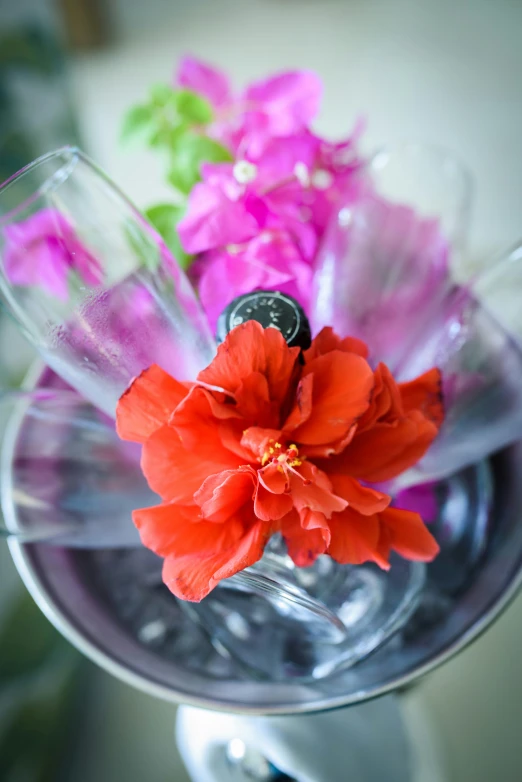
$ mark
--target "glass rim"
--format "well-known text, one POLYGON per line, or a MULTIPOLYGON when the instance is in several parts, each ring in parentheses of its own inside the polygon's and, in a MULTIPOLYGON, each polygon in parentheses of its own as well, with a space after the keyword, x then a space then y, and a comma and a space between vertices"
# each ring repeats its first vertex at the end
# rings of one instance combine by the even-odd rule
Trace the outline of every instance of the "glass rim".
POLYGON ((396 151, 417 154, 421 153, 428 154, 447 164, 449 163, 453 169, 453 173, 458 172, 469 188, 473 183, 473 175, 467 163, 451 148, 435 142, 417 140, 413 138, 404 138, 396 141, 382 144, 373 149, 369 156, 369 167, 379 170, 386 158, 396 151))
POLYGON ((79 160, 87 161, 87 157, 76 145, 65 145, 59 148, 40 156, 13 174, 0 185, 0 199, 11 188, 29 174, 50 162, 55 160, 59 162, 55 170, 48 173, 43 179, 42 183, 29 195, 22 199, 13 208, 3 212, 0 202, 0 226, 8 222, 18 213, 29 207, 40 197, 53 190, 67 179, 71 171, 76 165, 79 160))

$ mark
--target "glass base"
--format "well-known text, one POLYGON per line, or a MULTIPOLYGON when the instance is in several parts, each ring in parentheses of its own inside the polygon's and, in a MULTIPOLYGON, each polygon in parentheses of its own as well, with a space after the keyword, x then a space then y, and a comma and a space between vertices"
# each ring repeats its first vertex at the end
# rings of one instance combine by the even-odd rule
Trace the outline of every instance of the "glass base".
POLYGON ((387 572, 372 564, 357 566, 340 565, 327 556, 320 557, 313 566, 305 569, 295 567, 284 551, 284 544, 276 539, 257 565, 223 582, 199 604, 183 604, 184 609, 206 632, 215 648, 223 654, 229 656, 255 678, 276 681, 319 679, 351 666, 378 648, 406 623, 418 605, 425 579, 425 565, 393 557, 391 570, 387 572))
POLYGON ((373 564, 358 566, 342 566, 323 555, 310 568, 296 568, 286 553, 283 541, 276 537, 270 542, 261 561, 245 571, 223 582, 200 604, 182 604, 183 610, 205 631, 216 651, 235 662, 251 677, 272 682, 294 680, 318 680, 351 667, 375 651, 409 623, 409 630, 419 624, 426 626, 447 613, 453 601, 449 595, 459 591, 471 576, 485 549, 493 490, 489 471, 484 464, 463 471, 448 479, 419 489, 426 503, 426 489, 430 493, 433 515, 429 527, 441 546, 441 553, 430 566, 428 579, 425 564, 406 561, 398 556, 391 556, 391 569, 385 572, 373 564))
MULTIPOLYGON (((441 624, 452 611, 457 595, 472 582, 482 563, 491 521, 492 488, 489 465, 484 462, 432 486, 433 498, 430 528, 441 546, 441 554, 427 567, 396 558, 389 572, 380 571, 375 565, 342 566, 323 556, 311 568, 297 569, 286 555, 283 541, 274 538, 260 563, 223 582, 200 604, 178 602, 161 582, 161 560, 144 548, 105 550, 65 555, 81 565, 81 580, 89 594, 95 594, 110 616, 114 627, 121 627, 137 644, 130 659, 148 649, 155 665, 162 663, 216 679, 251 678, 263 683, 293 681, 322 681, 368 657, 400 631, 390 648, 441 624)), ((61 515, 64 500, 76 486, 70 474, 62 475, 60 457, 63 452, 63 440, 57 439, 47 443, 50 476, 61 477, 55 509, 61 515)), ((17 453, 34 452, 34 442, 41 442, 41 422, 27 419, 17 445, 17 453)), ((118 441, 110 471, 111 475, 130 475, 130 461, 124 444, 118 441)), ((31 496, 39 479, 37 471, 29 471, 25 488, 31 496)), ((93 486, 92 466, 83 465, 81 486, 93 486)), ((41 514, 39 508, 26 507, 28 525, 41 514)), ((119 500, 127 500, 128 484, 119 500)), ((116 493, 123 488, 117 481, 116 493)))

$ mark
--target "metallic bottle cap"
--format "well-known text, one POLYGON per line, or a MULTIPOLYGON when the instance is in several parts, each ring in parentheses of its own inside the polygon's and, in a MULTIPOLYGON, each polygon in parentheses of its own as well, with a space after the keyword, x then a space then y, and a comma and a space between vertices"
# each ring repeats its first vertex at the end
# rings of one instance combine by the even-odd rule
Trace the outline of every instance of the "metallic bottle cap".
POLYGON ((309 323, 301 306, 291 296, 273 291, 255 291, 255 292, 238 296, 227 306, 218 319, 216 336, 218 343, 222 342, 231 330, 245 321, 254 320, 258 322, 264 327, 273 327, 279 329, 290 347, 297 346, 307 350, 311 343, 311 335, 309 323))

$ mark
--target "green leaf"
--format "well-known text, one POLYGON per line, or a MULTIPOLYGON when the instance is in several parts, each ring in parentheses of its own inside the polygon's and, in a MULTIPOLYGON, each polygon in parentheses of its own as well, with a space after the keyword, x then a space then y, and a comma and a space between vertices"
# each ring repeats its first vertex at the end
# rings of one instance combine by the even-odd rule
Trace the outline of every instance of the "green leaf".
POLYGON ((167 177, 170 184, 184 194, 188 194, 192 188, 200 179, 200 168, 202 163, 207 162, 219 163, 224 162, 229 162, 233 159, 228 149, 209 137, 188 133, 176 144, 175 152, 172 157, 171 166, 167 177))
POLYGON ((145 212, 145 216, 159 233, 174 256, 179 265, 186 270, 191 264, 193 257, 185 253, 180 242, 176 227, 179 222, 185 215, 186 207, 177 205, 167 204, 160 204, 150 208, 145 212))
POLYGON ((148 140, 148 146, 157 148, 161 147, 170 147, 170 142, 171 132, 169 128, 163 127, 158 127, 150 136, 148 140))
POLYGON ((176 107, 179 116, 188 123, 201 125, 211 123, 213 116, 212 105, 205 99, 199 95, 189 90, 181 90, 176 92, 176 107))
POLYGON ((124 142, 140 134, 144 134, 150 132, 153 127, 154 121, 154 110, 152 106, 148 105, 137 105, 128 111, 124 118, 121 133, 121 140, 124 142))
POLYGON ((191 134, 190 128, 185 124, 181 124, 175 127, 171 127, 165 126, 159 129, 149 140, 150 146, 156 147, 165 146, 169 152, 173 153, 177 150, 179 145, 183 143, 185 137, 191 134))
POLYGON ((170 103, 176 105, 176 91, 168 85, 164 84, 157 84, 152 86, 150 91, 151 101, 156 107, 162 107, 170 103))

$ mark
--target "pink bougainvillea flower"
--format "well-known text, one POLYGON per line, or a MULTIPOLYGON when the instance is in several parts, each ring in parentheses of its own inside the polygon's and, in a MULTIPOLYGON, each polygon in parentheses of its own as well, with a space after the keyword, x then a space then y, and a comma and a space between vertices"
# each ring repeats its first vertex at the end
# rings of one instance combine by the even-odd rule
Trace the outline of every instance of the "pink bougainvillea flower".
POLYGON ((175 83, 180 86, 191 90, 205 97, 215 108, 230 105, 233 100, 231 86, 227 75, 219 70, 191 56, 185 56, 181 61, 175 77, 175 83))
POLYGON ((361 168, 354 151, 354 142, 346 141, 336 150, 308 131, 304 130, 293 137, 274 138, 266 143, 262 155, 257 157, 247 148, 245 158, 233 164, 204 164, 201 171, 203 182, 195 186, 190 194, 186 217, 178 225, 180 240, 186 252, 200 255, 190 273, 197 286, 206 312, 213 327, 218 315, 217 309, 226 306, 235 296, 258 288, 283 290, 296 298, 306 310, 310 292, 311 274, 310 270, 324 226, 335 209, 342 194, 346 198, 351 186, 354 199, 358 191, 356 172, 361 168))
POLYGON ((312 261, 325 226, 342 197, 346 199, 352 189, 354 198, 359 191, 358 176, 361 166, 353 143, 345 141, 337 157, 331 146, 306 130, 293 137, 273 138, 265 144, 262 154, 255 154, 250 146, 245 149, 245 157, 234 164, 204 164, 201 170, 203 182, 194 187, 189 197, 187 214, 178 227, 181 242, 186 252, 194 254, 250 240, 266 228, 283 229, 293 235, 305 260, 312 261))
MULTIPOLYGON (((364 192, 363 163, 357 151, 357 144, 363 125, 359 122, 350 137, 339 143, 332 143, 318 137, 308 130, 304 130, 294 136, 267 140, 262 149, 256 151, 255 147, 248 146, 245 154, 249 161, 256 164, 259 176, 268 190, 272 209, 290 226, 298 227, 300 223, 312 228, 317 242, 321 240, 325 230, 340 205, 353 202, 364 192)), ((312 255, 316 254, 314 246, 312 255)))
POLYGON ((176 84, 192 90, 206 97, 213 106, 216 113, 215 121, 209 130, 210 134, 227 144, 234 153, 247 137, 252 144, 262 145, 265 138, 293 135, 309 125, 318 113, 322 92, 322 85, 318 76, 313 72, 305 70, 284 72, 252 83, 241 92, 234 96, 227 74, 193 57, 184 57, 174 80, 176 84))
POLYGON ((235 164, 203 165, 204 182, 194 188, 189 198, 189 206, 186 217, 178 225, 180 239, 187 252, 200 254, 190 271, 191 278, 197 286, 204 309, 213 328, 221 311, 236 295, 258 289, 276 289, 293 296, 306 308, 311 285, 311 262, 317 245, 315 229, 299 217, 299 195, 302 187, 289 168, 290 175, 286 177, 284 167, 277 168, 282 179, 274 182, 271 178, 275 173, 274 157, 270 157, 267 165, 257 166, 246 161, 235 164))
POLYGON ((65 216, 55 209, 45 208, 24 220, 6 227, 4 231, 5 248, 4 253, 4 262, 6 275, 12 284, 23 286, 39 286, 52 295, 62 300, 66 300, 68 296, 68 285, 70 272, 74 270, 86 284, 95 286, 102 281, 102 271, 99 263, 81 242, 65 216))
POLYGON ((322 87, 316 75, 307 71, 290 71, 251 84, 235 98, 226 74, 193 58, 184 58, 175 82, 205 96, 214 106, 216 118, 208 132, 228 144, 237 159, 233 164, 204 164, 201 168, 202 182, 195 186, 189 196, 186 215, 177 226, 182 248, 189 254, 199 256, 191 275, 193 280, 202 282, 205 307, 211 321, 216 319, 206 293, 216 281, 219 273, 230 282, 229 295, 221 302, 224 307, 238 292, 249 290, 240 277, 269 289, 281 284, 281 275, 288 284, 287 289, 306 307, 309 292, 303 289, 302 278, 310 279, 310 273, 303 268, 313 263, 323 233, 341 199, 355 199, 359 193, 358 176, 362 164, 356 153, 356 145, 362 126, 358 125, 351 137, 337 144, 327 142, 310 132, 309 125, 318 111, 322 87), (285 253, 278 258, 275 249, 281 246, 280 236, 284 236, 285 253), (291 255, 294 280, 287 279, 291 255), (205 264, 209 264, 208 274, 204 274, 205 264), (243 269, 243 261, 251 266, 243 269))
POLYGON ((159 506, 135 511, 133 516, 144 544, 164 559, 163 578, 170 590, 181 599, 202 600, 219 582, 259 560, 272 533, 281 532, 296 566, 311 565, 320 554, 327 553, 342 564, 371 561, 387 569, 392 550, 409 559, 429 561, 438 553, 438 546, 417 513, 390 507, 391 497, 369 484, 394 477, 421 458, 437 434, 443 416, 439 373, 435 369, 411 383, 397 385, 383 364, 374 373, 366 359, 367 347, 357 339, 337 337, 331 329, 323 329, 306 352, 288 346, 279 332, 250 320, 231 331, 210 365, 198 375, 196 384, 182 384, 154 365, 140 375, 118 401, 117 425, 121 438, 143 443, 142 468, 151 488, 163 498, 159 506))
POLYGON ((310 125, 318 114, 322 93, 322 84, 315 72, 303 70, 286 72, 253 83, 248 86, 241 97, 242 108, 242 122, 241 133, 243 137, 248 139, 251 147, 262 149, 266 138, 288 137, 298 133, 310 125))
POLYGON ((286 231, 267 231, 234 250, 228 249, 215 250, 202 255, 191 268, 190 273, 198 288, 201 302, 212 328, 215 329, 218 317, 225 306, 237 296, 256 290, 276 290, 294 297, 306 308, 311 287, 312 268, 303 259, 295 242, 286 231))
POLYGON ((297 243, 301 240, 312 256, 315 246, 315 232, 299 216, 299 193, 302 186, 294 174, 292 165, 276 169, 272 157, 266 166, 263 160, 257 165, 245 159, 234 164, 204 164, 201 170, 203 182, 195 186, 189 196, 187 214, 178 225, 178 232, 183 248, 187 253, 195 254, 248 241, 267 229, 287 230, 294 233, 297 243))
POLYGON ((425 522, 429 524, 436 520, 439 512, 439 504, 436 491, 436 483, 431 482, 429 483, 421 484, 401 490, 395 497, 394 504, 402 508, 413 511, 420 514, 425 522))
MULTIPOLYGON (((254 204, 247 199, 247 193, 239 190, 233 193, 228 192, 224 182, 214 183, 205 181, 195 185, 190 193, 187 214, 178 225, 178 233, 184 250, 190 254, 196 254, 231 244, 241 243, 255 236, 261 229, 256 215, 251 209, 254 204)), ((235 183, 231 174, 229 184, 235 183)), ((223 164, 227 169, 232 168, 227 164, 223 164)))

